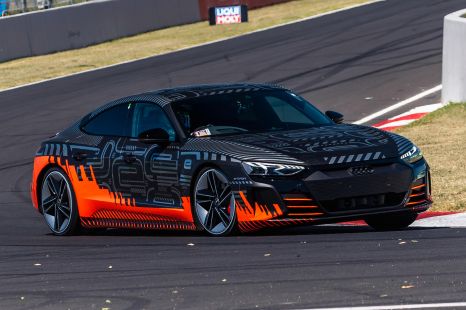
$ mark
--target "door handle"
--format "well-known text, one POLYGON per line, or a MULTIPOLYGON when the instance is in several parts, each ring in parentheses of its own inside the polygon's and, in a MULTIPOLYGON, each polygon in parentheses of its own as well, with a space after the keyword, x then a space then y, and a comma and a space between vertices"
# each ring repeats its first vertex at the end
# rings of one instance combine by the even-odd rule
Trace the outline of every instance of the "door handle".
POLYGON ((124 161, 127 163, 134 163, 136 161, 136 157, 131 153, 128 153, 124 154, 124 161))
POLYGON ((88 156, 88 154, 79 152, 78 153, 74 153, 71 157, 77 161, 81 161, 85 160, 88 156))

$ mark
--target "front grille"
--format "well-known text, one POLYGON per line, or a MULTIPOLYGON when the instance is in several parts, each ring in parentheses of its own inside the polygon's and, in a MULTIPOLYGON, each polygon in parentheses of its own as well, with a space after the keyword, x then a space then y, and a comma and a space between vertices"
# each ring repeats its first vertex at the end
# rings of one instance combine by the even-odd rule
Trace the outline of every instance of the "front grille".
POLYGON ((406 193, 385 193, 387 194, 382 194, 363 196, 349 197, 331 200, 321 201, 320 202, 324 209, 329 212, 340 212, 361 210, 379 208, 392 206, 396 206, 401 204, 406 196, 406 193))
MULTIPOLYGON (((314 172, 304 180, 309 191, 317 201, 330 201, 336 199, 347 199, 363 197, 370 198, 369 201, 375 199, 368 196, 376 196, 387 193, 406 193, 410 187, 412 180, 412 172, 410 168, 397 163, 377 166, 357 166, 332 170, 320 170, 314 172)), ((391 197, 384 197, 385 201, 391 197)))
POLYGON ((282 197, 285 205, 287 209, 287 214, 285 215, 289 218, 312 218, 321 216, 324 214, 313 198, 308 196, 299 194, 295 195, 289 194, 282 197))

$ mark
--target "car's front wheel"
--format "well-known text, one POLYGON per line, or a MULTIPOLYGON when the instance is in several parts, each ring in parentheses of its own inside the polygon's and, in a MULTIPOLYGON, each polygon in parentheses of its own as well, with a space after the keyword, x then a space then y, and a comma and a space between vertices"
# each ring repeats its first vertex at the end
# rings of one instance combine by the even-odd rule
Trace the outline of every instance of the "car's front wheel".
POLYGON ((411 211, 401 212, 403 213, 390 214, 376 215, 365 218, 365 222, 374 229, 382 231, 393 230, 398 230, 406 228, 412 224, 417 218, 417 213, 411 211))
POLYGON ((195 184, 193 194, 193 215, 197 226, 211 235, 218 236, 222 236, 227 235, 234 230, 236 223, 236 212, 234 196, 230 185, 226 176, 220 170, 213 168, 206 168, 200 172, 195 184))
POLYGON ((51 168, 46 173, 42 183, 40 205, 41 211, 47 224, 54 235, 70 235, 77 232, 79 224, 79 217, 74 192, 69 179, 66 175, 64 171, 58 168, 51 168))

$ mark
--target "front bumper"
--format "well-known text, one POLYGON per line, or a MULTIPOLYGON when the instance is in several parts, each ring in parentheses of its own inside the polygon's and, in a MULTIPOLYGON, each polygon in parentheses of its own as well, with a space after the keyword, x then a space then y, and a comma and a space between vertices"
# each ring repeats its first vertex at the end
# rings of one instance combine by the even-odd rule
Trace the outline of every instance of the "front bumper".
POLYGON ((257 178, 248 186, 240 188, 236 193, 237 210, 239 227, 242 231, 252 231, 267 227, 290 225, 332 223, 351 220, 362 219, 368 216, 378 214, 404 212, 408 211, 420 213, 426 210, 432 205, 430 176, 428 164, 423 159, 412 165, 408 165, 403 162, 395 162, 355 167, 342 166, 332 169, 325 168, 317 169, 298 178, 257 178))

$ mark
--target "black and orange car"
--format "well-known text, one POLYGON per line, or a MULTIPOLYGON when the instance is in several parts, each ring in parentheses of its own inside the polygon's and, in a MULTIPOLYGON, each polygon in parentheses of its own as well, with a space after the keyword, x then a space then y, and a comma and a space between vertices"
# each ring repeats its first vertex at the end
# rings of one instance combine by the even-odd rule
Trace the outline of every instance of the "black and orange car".
POLYGON ((428 209, 431 204, 429 168, 420 151, 414 144, 401 136, 369 127, 342 123, 342 115, 335 112, 322 113, 304 99, 290 91, 279 87, 250 84, 196 86, 162 90, 124 98, 110 103, 85 116, 75 124, 42 143, 35 157, 32 187, 33 204, 43 216, 53 233, 59 235, 73 234, 80 228, 122 228, 203 230, 212 235, 226 235, 236 228, 244 232, 289 225, 308 225, 362 219, 375 229, 396 229, 408 227, 419 213, 428 209))

